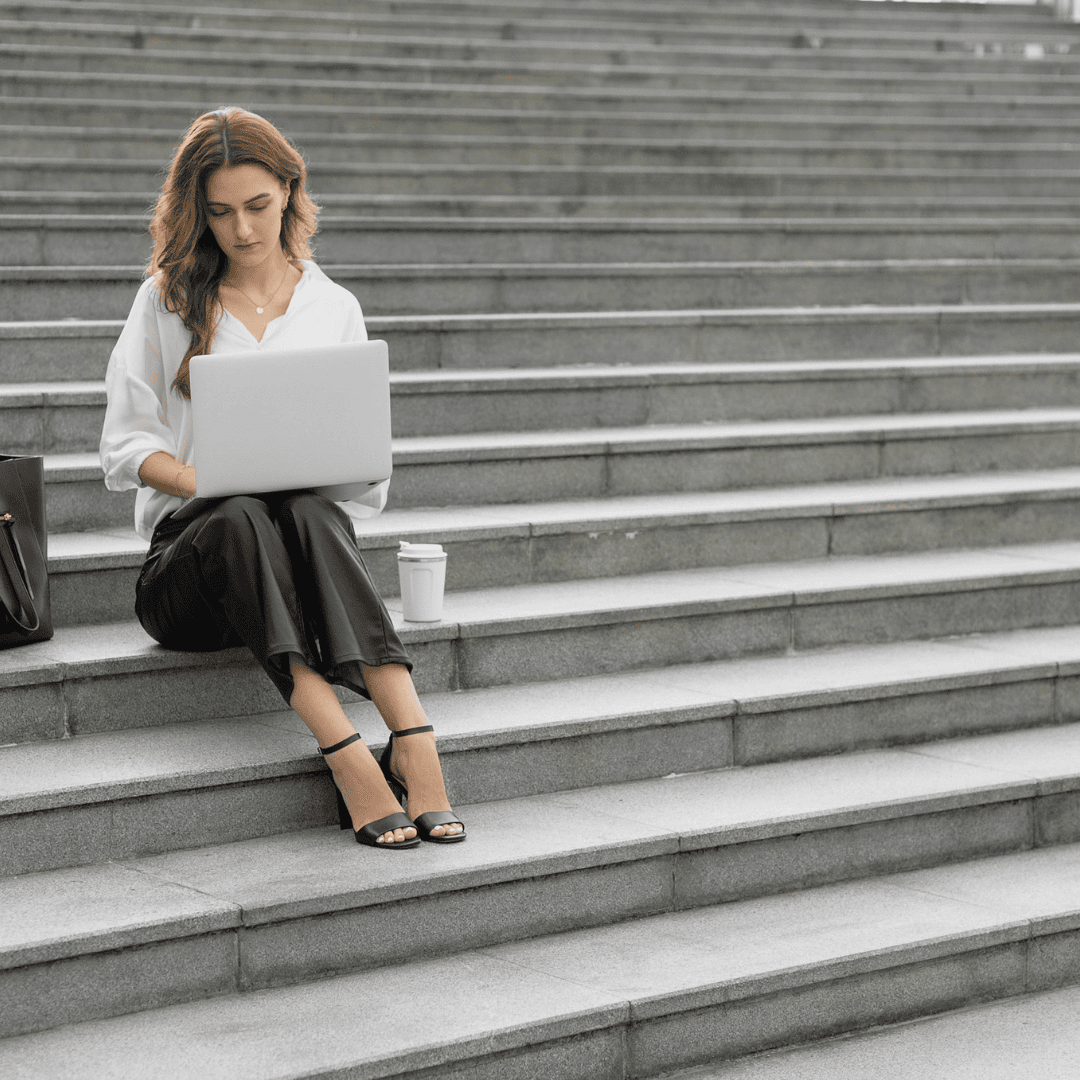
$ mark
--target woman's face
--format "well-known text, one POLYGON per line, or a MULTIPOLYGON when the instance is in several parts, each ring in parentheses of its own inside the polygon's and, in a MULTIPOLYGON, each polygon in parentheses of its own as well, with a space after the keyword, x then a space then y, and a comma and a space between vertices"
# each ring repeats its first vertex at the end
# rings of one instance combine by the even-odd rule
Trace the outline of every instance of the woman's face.
POLYGON ((281 217, 288 200, 289 188, 261 166, 253 164, 223 166, 210 175, 206 187, 210 228, 219 245, 232 264, 253 268, 281 251, 280 240, 281 217))

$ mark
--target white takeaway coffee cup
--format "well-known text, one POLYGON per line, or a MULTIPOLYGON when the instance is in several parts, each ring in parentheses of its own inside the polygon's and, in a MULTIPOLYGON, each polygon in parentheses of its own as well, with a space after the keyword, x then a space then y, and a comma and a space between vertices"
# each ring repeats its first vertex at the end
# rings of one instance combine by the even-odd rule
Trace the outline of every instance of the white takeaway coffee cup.
POLYGON ((442 619, 447 554, 439 544, 422 544, 399 541, 398 562, 400 586, 404 618, 408 622, 434 622, 442 619))

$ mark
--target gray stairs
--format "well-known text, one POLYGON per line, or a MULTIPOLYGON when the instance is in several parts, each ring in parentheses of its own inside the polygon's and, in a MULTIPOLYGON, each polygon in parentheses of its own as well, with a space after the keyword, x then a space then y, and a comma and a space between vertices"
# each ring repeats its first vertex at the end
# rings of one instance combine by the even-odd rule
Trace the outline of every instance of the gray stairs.
MULTIPOLYGON (((1080 877, 1080 232, 1079 29, 1029 5, 619 0, 321 0, 311 12, 277 0, 179 8, 164 1, 0 1, 0 452, 45 454, 55 639, 0 655, 0 1073, 9 1078, 187 1077, 634 1080, 1080 981, 1076 950, 1080 877), (359 544, 410 649, 469 843, 394 855, 361 849, 335 828, 333 795, 313 740, 243 650, 193 654, 160 650, 132 619, 133 586, 146 546, 131 530, 132 498, 105 492, 96 459, 107 359, 148 257, 147 213, 172 147, 193 114, 232 100, 264 112, 304 149, 323 212, 319 262, 362 301, 370 332, 391 345, 396 470, 386 513, 357 525, 359 544), (402 622, 394 558, 398 539, 437 540, 450 551, 446 618, 432 626, 402 622)), ((345 709, 376 750, 386 731, 369 703, 349 698, 345 709)))

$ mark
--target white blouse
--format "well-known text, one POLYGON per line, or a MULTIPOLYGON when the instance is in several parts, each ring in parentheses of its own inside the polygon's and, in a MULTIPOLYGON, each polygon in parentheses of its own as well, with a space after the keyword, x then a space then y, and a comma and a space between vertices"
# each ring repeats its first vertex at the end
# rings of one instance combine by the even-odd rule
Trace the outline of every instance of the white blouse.
MULTIPOLYGON (((109 362, 106 377, 107 407, 99 451, 107 489, 117 491, 136 488, 135 527, 140 536, 149 540, 157 524, 185 502, 182 498, 145 486, 139 477, 140 466, 154 452, 165 451, 185 465, 195 465, 195 451, 192 442, 191 401, 170 388, 191 338, 177 314, 166 311, 153 278, 142 283, 109 362)), ((306 261, 286 313, 268 323, 261 342, 238 319, 222 309, 211 353, 329 344, 368 340, 360 304, 349 291, 331 281, 314 262, 306 261)), ((384 507, 389 480, 371 490, 359 501, 342 505, 355 518, 374 516, 384 507)))

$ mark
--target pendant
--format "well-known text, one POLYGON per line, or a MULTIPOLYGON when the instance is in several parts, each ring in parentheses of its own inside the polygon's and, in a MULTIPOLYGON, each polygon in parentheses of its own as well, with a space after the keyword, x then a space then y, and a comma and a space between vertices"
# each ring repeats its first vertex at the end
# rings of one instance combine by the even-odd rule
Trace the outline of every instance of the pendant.
POLYGON ((256 312, 261 315, 264 311, 264 307, 256 307, 256 312))

